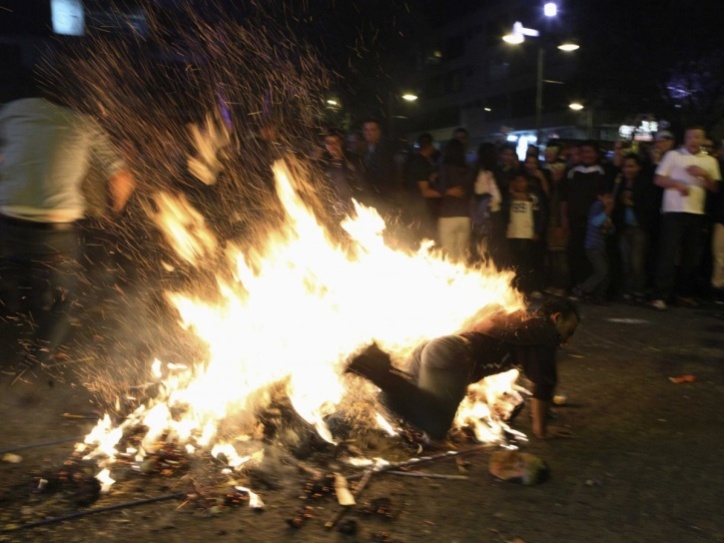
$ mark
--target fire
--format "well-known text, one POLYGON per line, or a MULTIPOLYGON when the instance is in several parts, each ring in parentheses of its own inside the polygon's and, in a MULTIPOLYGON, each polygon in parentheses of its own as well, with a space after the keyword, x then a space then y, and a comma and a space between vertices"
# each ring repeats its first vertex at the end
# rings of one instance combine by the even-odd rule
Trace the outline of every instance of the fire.
MULTIPOLYGON (((298 195, 297 186, 304 181, 294 177, 283 161, 274 164, 277 192, 286 212, 286 227, 275 232, 259 253, 244 253, 237 247, 227 248, 222 264, 227 270, 216 278, 221 300, 212 302, 192 293, 168 292, 166 298, 178 312, 181 326, 197 335, 208 347, 208 360, 175 365, 154 361, 153 372, 163 383, 155 400, 131 413, 121 425, 114 427, 107 416, 88 437, 84 446, 96 447, 89 457, 106 459, 100 464, 106 468, 118 452, 114 449, 127 427, 148 427, 137 460, 161 438, 188 443, 189 450, 213 447, 214 457, 221 452, 231 468, 238 469, 251 459, 252 452, 239 455, 234 447, 218 438, 219 425, 227 416, 245 416, 249 436, 254 430, 254 409, 268 401, 270 386, 283 386, 296 412, 332 444, 336 439, 324 422, 350 395, 374 394, 374 386, 343 374, 347 357, 375 340, 401 363, 405 355, 421 340, 457 331, 469 320, 504 308, 511 311, 523 308, 523 297, 510 286, 511 275, 488 269, 474 269, 447 261, 423 246, 417 253, 389 248, 384 239, 385 223, 375 210, 356 204, 356 217, 348 217, 342 225, 352 240, 351 246, 341 248, 298 195)), ((156 219, 167 241, 187 264, 200 267, 214 265, 215 238, 200 215, 185 199, 159 193, 156 219)), ((494 390, 477 383, 461 409, 457 421, 461 426, 496 417, 483 407, 513 388, 518 373, 492 378, 494 390)), ((501 426, 491 426, 485 432, 475 423, 478 440, 499 438, 501 426)), ((371 419, 392 436, 395 431, 391 423, 378 412, 371 419)))

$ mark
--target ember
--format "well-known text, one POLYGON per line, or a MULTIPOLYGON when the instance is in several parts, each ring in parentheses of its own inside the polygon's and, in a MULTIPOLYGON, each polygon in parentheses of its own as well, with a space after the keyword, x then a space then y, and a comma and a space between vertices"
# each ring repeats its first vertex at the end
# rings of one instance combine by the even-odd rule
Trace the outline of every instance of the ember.
MULTIPOLYGON (((106 414, 75 452, 98 466, 106 491, 123 465, 143 474, 166 477, 185 474, 191 457, 211 454, 240 493, 224 491, 226 502, 255 501, 254 494, 230 479, 250 475, 263 463, 268 444, 275 443, 301 459, 325 448, 333 450, 362 430, 372 429, 416 443, 420 452, 427 438, 398 425, 378 402, 375 387, 343 372, 349 357, 375 341, 399 362, 421 341, 460 330, 468 322, 502 310, 513 311, 524 308, 523 296, 511 287, 512 273, 489 268, 471 268, 447 260, 426 245, 408 250, 389 233, 377 210, 360 205, 340 224, 333 222, 314 170, 287 152, 274 162, 246 137, 262 120, 277 125, 282 150, 312 139, 328 77, 308 51, 279 33, 270 41, 272 30, 221 22, 213 28, 192 18, 189 28, 178 29, 190 49, 204 57, 204 69, 165 76, 189 78, 189 95, 129 95, 129 88, 145 89, 147 74, 155 72, 120 44, 99 42, 82 61, 69 56, 67 69, 89 88, 84 110, 95 107, 109 130, 132 141, 147 141, 146 163, 140 165, 146 184, 140 206, 150 224, 140 239, 159 238, 166 244, 138 266, 150 276, 163 273, 161 308, 176 321, 176 327, 163 320, 170 340, 182 351, 169 361, 158 354, 167 348, 151 341, 141 350, 148 355, 141 385, 123 388, 113 403, 122 420, 106 414), (169 159, 190 144, 195 147, 182 161, 207 192, 173 190, 179 167, 169 159), (164 111, 197 111, 200 103, 204 110, 191 125, 170 120, 164 111), (241 86, 230 74, 258 74, 241 86), (126 84, 122 88, 112 83, 121 78, 126 84), (429 307, 435 307, 435 318, 429 318, 429 307)), ((523 400, 515 385, 517 373, 511 372, 474 384, 455 421, 479 442, 499 441, 515 433, 503 422, 523 400)), ((99 390, 120 390, 120 377, 94 376, 99 390)), ((326 496, 335 485, 325 478, 307 490, 314 497, 326 496)), ((311 512, 305 510, 288 522, 298 528, 311 512)))

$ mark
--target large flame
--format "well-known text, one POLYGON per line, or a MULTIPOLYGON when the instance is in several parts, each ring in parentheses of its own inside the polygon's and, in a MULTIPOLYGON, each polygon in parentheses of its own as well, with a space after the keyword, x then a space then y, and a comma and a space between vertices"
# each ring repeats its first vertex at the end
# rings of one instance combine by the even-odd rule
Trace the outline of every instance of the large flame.
MULTIPOLYGON (((360 379, 343 376, 346 357, 373 341, 393 354, 399 364, 414 346, 425 339, 457 331, 472 319, 502 309, 513 311, 523 308, 523 297, 510 286, 511 274, 451 263, 423 246, 417 253, 392 249, 384 241, 384 222, 375 210, 356 204, 356 216, 342 223, 353 243, 344 247, 335 242, 298 195, 296 181, 283 160, 274 165, 277 193, 286 211, 286 227, 276 231, 259 253, 245 254, 235 247, 227 248, 224 258, 227 273, 216 278, 222 302, 211 302, 189 293, 167 292, 167 298, 178 311, 182 327, 195 333, 208 347, 208 361, 191 361, 185 366, 157 363, 153 367, 162 380, 161 391, 151 404, 140 407, 117 428, 106 417, 85 441, 97 447, 88 456, 103 458, 102 465, 108 465, 117 453, 115 448, 126 427, 143 425, 149 429, 141 447, 148 452, 161 435, 200 447, 216 447, 234 468, 243 465, 250 457, 237 455, 226 444, 218 443, 217 429, 226 416, 247 413, 252 420, 255 406, 266 400, 269 386, 283 384, 296 412, 316 428, 320 436, 333 443, 334 437, 324 422, 324 416, 336 410, 348 393, 351 382, 359 392, 360 379)), ((215 249, 215 236, 206 228, 202 216, 182 198, 160 193, 157 199, 157 223, 180 258, 194 266, 209 266, 215 249)), ((458 425, 492 417, 490 411, 476 406, 492 400, 478 388, 475 401, 469 397, 461 408, 458 425)), ((517 373, 496 380, 496 391, 512 390, 517 373)), ((501 428, 493 427, 488 431, 475 430, 479 439, 493 440, 501 428)), ((376 417, 380 427, 392 434, 393 427, 377 412, 376 417)), ((365 391, 374 392, 374 387, 364 382, 365 391)))

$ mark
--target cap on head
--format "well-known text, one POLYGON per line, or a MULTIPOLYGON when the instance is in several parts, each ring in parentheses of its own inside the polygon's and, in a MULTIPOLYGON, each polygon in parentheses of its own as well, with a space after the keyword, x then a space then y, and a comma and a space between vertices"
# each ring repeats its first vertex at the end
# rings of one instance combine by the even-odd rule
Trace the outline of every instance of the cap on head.
POLYGON ((664 139, 673 140, 675 139, 673 135, 670 131, 664 130, 656 133, 655 138, 657 140, 664 139))

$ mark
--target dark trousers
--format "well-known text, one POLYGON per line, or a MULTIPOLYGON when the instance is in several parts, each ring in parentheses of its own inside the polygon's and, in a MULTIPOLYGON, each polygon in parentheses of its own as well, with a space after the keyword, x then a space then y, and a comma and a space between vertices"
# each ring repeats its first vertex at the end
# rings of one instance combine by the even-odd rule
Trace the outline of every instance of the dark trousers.
POLYGON ((7 312, 28 314, 36 327, 28 356, 33 360, 43 363, 47 362, 66 336, 70 328, 70 309, 74 300, 78 275, 80 248, 78 233, 72 225, 64 225, 63 229, 45 228, 30 225, 25 226, 15 221, 9 222, 0 218, 0 277, 2 282, 3 298, 7 312))
POLYGON ((623 272, 623 280, 624 290, 626 294, 643 295, 646 289, 646 258, 648 251, 648 235, 646 231, 636 226, 626 226, 620 235, 619 243, 623 272))
POLYGON ((594 272, 580 285, 580 290, 587 294, 593 294, 605 296, 610 279, 610 269, 608 253, 605 247, 595 249, 586 249, 586 255, 594 272))
POLYGON ((546 254, 546 282, 548 287, 563 290, 567 290, 569 286, 569 273, 567 256, 565 250, 558 250, 554 251, 549 249, 546 254))
POLYGON ((567 249, 568 262, 572 285, 579 285, 591 275, 592 270, 584 247, 586 235, 586 224, 581 225, 572 225, 570 231, 567 249))
POLYGON ((514 283, 517 289, 525 293, 530 293, 540 288, 539 284, 539 265, 541 261, 539 248, 540 244, 532 239, 522 239, 508 238, 508 245, 510 256, 511 267, 515 270, 516 276, 514 283))
POLYGON ((656 270, 655 297, 659 299, 668 300, 675 291, 681 296, 688 297, 694 295, 696 274, 703 253, 704 241, 703 228, 705 224, 705 216, 689 213, 663 213, 661 220, 661 233, 658 264, 656 270), (677 259, 679 264, 679 280, 677 283, 677 259))

